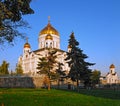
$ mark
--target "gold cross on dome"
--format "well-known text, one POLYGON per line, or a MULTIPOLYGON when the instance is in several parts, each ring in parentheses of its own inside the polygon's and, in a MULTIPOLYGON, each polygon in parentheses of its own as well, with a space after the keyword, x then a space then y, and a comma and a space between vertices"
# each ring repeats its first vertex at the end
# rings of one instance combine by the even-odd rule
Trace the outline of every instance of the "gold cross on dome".
POLYGON ((50 23, 50 16, 48 16, 48 23, 50 23))
POLYGON ((28 43, 28 37, 26 37, 26 43, 28 43))

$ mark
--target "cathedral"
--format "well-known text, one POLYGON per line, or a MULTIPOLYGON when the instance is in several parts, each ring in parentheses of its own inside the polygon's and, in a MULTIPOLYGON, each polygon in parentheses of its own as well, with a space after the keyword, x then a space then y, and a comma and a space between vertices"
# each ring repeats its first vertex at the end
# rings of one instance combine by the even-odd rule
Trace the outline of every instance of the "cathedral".
MULTIPOLYGON (((65 61, 64 58, 65 60, 66 55, 66 51, 61 50, 60 47, 60 36, 58 31, 51 25, 50 20, 48 20, 48 24, 41 30, 38 36, 38 48, 37 50, 31 51, 31 46, 28 41, 28 39, 26 42, 23 47, 23 54, 19 57, 18 62, 18 64, 21 64, 23 71, 24 74, 27 74, 36 75, 38 71, 37 66, 38 62, 40 57, 46 57, 48 54, 48 49, 56 50, 58 55, 57 56, 57 61, 64 64, 62 67, 63 70, 68 71, 69 71, 69 69, 68 65, 65 61)), ((68 52, 70 48, 68 45, 68 52)))

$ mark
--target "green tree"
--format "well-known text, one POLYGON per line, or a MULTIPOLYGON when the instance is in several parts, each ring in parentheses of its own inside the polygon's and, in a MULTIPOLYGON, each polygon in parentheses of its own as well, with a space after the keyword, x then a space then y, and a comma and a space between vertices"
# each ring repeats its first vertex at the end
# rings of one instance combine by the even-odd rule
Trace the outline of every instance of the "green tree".
POLYGON ((48 86, 48 90, 50 90, 50 80, 52 80, 55 76, 55 70, 54 69, 57 63, 56 59, 57 57, 56 52, 58 52, 51 49, 48 49, 48 53, 46 57, 43 57, 39 58, 39 60, 37 68, 39 71, 37 73, 46 75, 45 80, 45 84, 46 82, 48 86))
POLYGON ((69 75, 68 75, 73 81, 77 81, 77 90, 79 85, 79 80, 80 80, 84 81, 86 77, 84 76, 89 76, 89 70, 90 72, 89 66, 94 65, 93 63, 86 62, 85 59, 89 57, 87 55, 83 53, 83 49, 82 51, 78 46, 79 46, 79 42, 77 41, 76 40, 74 36, 74 35, 73 31, 70 36, 69 42, 70 48, 71 46, 71 50, 68 52, 67 53, 67 58, 65 59, 70 67, 69 75))
POLYGON ((21 64, 18 63, 15 70, 16 72, 16 74, 22 75, 23 74, 23 70, 21 64))
POLYGON ((4 60, 0 67, 0 74, 2 75, 9 74, 8 67, 9 69, 9 63, 8 63, 5 61, 4 60))
POLYGON ((93 87, 95 87, 96 84, 99 84, 100 80, 100 78, 101 72, 97 70, 93 70, 95 71, 92 71, 91 76, 91 82, 93 87))
POLYGON ((17 28, 22 27, 27 27, 28 25, 28 23, 23 20, 22 17, 24 15, 31 14, 35 12, 30 8, 30 4, 31 0, 0 0, 0 43, 2 43, 2 44, 6 42, 11 43, 12 43, 15 37, 24 37, 22 33, 19 32, 17 28))
POLYGON ((60 85, 60 81, 61 81, 65 80, 63 79, 66 78, 66 72, 62 69, 63 63, 58 62, 60 63, 58 63, 58 68, 56 70, 56 78, 58 82, 58 89, 60 85))

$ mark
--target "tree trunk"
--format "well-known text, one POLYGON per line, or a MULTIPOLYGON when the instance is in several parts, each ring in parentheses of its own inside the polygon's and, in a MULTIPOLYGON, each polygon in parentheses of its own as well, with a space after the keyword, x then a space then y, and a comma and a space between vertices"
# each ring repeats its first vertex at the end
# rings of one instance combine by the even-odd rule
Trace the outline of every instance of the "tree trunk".
POLYGON ((77 90, 79 93, 79 80, 77 78, 77 90))
POLYGON ((46 86, 47 84, 47 89, 50 90, 50 77, 49 79, 46 75, 44 78, 44 85, 46 86))
POLYGON ((58 90, 60 86, 60 80, 58 78, 58 90))

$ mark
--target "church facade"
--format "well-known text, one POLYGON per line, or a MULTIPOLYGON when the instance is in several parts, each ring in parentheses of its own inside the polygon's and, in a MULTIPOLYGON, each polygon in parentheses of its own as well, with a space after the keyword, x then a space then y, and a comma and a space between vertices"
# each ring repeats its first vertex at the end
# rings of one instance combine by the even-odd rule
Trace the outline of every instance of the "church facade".
POLYGON ((119 81, 117 73, 115 72, 115 68, 114 64, 111 64, 109 68, 110 68, 110 70, 107 74, 106 76, 107 84, 117 84, 119 81))
POLYGON ((108 84, 112 85, 113 84, 119 84, 120 83, 119 78, 117 72, 115 72, 115 65, 113 64, 111 64, 109 68, 109 71, 106 75, 106 76, 100 78, 101 84, 105 84, 104 85, 108 84))
MULTIPOLYGON (((24 45, 23 50, 23 54, 19 57, 18 62, 20 64, 21 64, 23 71, 24 74, 29 74, 36 75, 39 70, 37 69, 37 65, 40 57, 46 57, 48 54, 48 49, 56 50, 57 51, 56 55, 57 53, 57 61, 61 63, 63 63, 62 69, 66 71, 69 71, 69 69, 68 65, 64 59, 66 58, 66 51, 61 50, 60 47, 60 36, 58 31, 51 25, 50 21, 49 20, 47 26, 40 31, 38 38, 38 49, 33 51, 31 51, 31 47, 29 43, 28 42, 27 40, 25 44, 24 45)), ((68 46, 68 52, 70 48, 68 46)))

